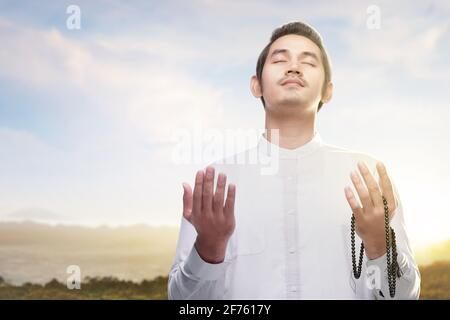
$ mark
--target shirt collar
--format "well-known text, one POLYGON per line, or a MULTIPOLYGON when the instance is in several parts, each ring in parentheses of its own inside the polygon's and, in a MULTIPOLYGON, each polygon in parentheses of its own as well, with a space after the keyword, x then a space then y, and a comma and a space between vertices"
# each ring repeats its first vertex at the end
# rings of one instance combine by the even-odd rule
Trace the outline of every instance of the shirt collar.
POLYGON ((265 156, 278 155, 280 159, 295 159, 303 157, 315 151, 323 145, 322 139, 319 133, 315 131, 313 138, 309 141, 303 145, 294 149, 288 149, 280 147, 277 145, 270 142, 262 135, 261 136, 258 143, 258 152, 265 156))

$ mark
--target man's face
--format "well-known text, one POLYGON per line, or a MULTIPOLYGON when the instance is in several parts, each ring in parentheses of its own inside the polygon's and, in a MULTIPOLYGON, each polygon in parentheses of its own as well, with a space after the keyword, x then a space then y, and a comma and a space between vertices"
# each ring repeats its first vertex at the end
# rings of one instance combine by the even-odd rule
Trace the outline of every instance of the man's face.
POLYGON ((282 111, 281 108, 304 106, 316 108, 321 98, 322 89, 324 81, 324 69, 321 59, 321 53, 319 47, 309 39, 305 37, 297 35, 286 35, 276 40, 271 46, 263 69, 262 78, 262 92, 265 102, 266 108, 270 111, 282 111))

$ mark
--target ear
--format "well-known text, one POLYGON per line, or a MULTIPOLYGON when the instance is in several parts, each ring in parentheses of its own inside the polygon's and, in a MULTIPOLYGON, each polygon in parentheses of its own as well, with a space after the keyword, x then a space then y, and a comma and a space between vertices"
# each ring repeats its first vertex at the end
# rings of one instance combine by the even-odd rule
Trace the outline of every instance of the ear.
POLYGON ((253 75, 251 78, 250 85, 250 89, 252 93, 255 98, 260 98, 262 97, 262 93, 261 86, 258 80, 256 75, 253 75))
POLYGON ((324 103, 326 103, 330 101, 332 97, 333 91, 333 84, 332 82, 328 82, 322 95, 322 97, 321 101, 324 103))

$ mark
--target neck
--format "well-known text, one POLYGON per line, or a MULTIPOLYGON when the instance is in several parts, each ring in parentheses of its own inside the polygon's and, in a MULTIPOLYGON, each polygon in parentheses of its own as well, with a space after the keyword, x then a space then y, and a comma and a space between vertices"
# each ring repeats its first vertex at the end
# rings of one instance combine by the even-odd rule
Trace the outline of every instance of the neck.
POLYGON ((295 149, 307 143, 313 139, 315 131, 316 112, 309 112, 297 117, 293 117, 292 114, 286 117, 275 116, 266 111, 265 126, 266 131, 264 135, 265 138, 272 143, 277 144, 279 147, 287 149, 295 149), (272 129, 278 129, 278 142, 273 135, 272 129))

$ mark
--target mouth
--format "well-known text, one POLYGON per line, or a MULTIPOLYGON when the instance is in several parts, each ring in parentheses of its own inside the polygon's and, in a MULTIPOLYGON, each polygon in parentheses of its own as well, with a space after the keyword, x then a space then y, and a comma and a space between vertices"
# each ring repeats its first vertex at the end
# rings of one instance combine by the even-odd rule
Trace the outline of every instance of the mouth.
POLYGON ((294 86, 305 87, 305 82, 299 79, 295 79, 291 78, 292 79, 287 79, 280 84, 283 86, 294 86))

